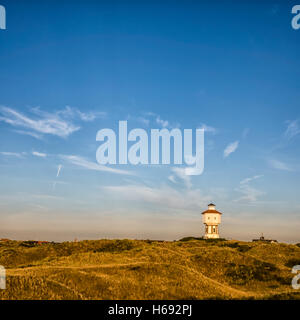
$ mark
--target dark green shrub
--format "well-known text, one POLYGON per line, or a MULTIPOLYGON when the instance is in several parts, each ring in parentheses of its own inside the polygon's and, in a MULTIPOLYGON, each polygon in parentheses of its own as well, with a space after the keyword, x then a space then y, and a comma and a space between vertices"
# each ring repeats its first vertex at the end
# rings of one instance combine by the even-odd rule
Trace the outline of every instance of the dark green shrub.
POLYGON ((300 265, 300 258, 291 258, 293 259, 289 259, 285 264, 285 266, 292 268, 292 267, 296 265, 300 265))
POLYGON ((251 248, 251 246, 242 244, 237 243, 239 242, 236 242, 232 243, 225 243, 221 245, 224 246, 236 249, 240 252, 246 252, 250 250, 251 248))
POLYGON ((185 241, 200 240, 204 240, 203 237, 185 237, 181 239, 178 241, 187 242, 185 241))
POLYGON ((34 247, 38 246, 38 243, 34 241, 24 241, 20 243, 20 246, 27 247, 34 247))
POLYGON ((225 275, 231 278, 233 282, 241 284, 245 284, 249 281, 254 280, 265 282, 266 281, 276 281, 282 284, 286 284, 290 283, 290 279, 284 278, 280 276, 280 271, 275 265, 270 263, 264 262, 255 261, 252 266, 244 265, 238 265, 234 263, 227 264, 227 270, 225 273, 225 275))

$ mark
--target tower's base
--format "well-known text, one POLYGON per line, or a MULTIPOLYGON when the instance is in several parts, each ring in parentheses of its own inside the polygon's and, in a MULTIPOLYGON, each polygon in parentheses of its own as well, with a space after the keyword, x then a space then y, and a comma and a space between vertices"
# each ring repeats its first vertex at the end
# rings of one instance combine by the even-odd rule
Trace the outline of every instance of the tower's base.
POLYGON ((219 238, 219 234, 205 234, 204 239, 218 239, 219 238))

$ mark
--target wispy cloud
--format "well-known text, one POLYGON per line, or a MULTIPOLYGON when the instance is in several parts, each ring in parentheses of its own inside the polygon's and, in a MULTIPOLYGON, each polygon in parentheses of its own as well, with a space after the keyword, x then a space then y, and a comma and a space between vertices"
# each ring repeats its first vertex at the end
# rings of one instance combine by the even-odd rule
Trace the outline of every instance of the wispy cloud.
POLYGON ((89 122, 93 121, 97 118, 102 118, 106 116, 108 114, 105 112, 95 111, 83 112, 76 108, 68 106, 67 105, 64 109, 57 112, 58 115, 61 115, 65 117, 72 118, 78 118, 82 120, 83 121, 89 122))
POLYGON ((152 187, 140 185, 125 185, 123 186, 112 186, 100 187, 111 194, 115 195, 118 199, 122 197, 122 201, 125 199, 131 201, 135 203, 139 202, 152 204, 155 208, 159 208, 159 210, 170 210, 188 211, 192 212, 199 211, 206 207, 207 203, 211 200, 210 196, 203 195, 200 189, 187 189, 182 192, 166 186, 152 187))
POLYGON ((275 169, 287 171, 293 171, 293 170, 290 166, 283 162, 275 159, 269 159, 268 162, 271 167, 275 169))
POLYGON ((13 126, 26 128, 43 134, 49 134, 54 135, 65 138, 74 132, 80 129, 80 127, 75 125, 69 121, 63 119, 57 114, 52 114, 41 111, 37 108, 31 110, 35 113, 38 114, 39 118, 35 119, 25 115, 13 109, 6 107, 0 107, 0 111, 1 115, 0 120, 13 126))
MULTIPOLYGON (((183 181, 187 188, 191 188, 192 184, 191 183, 191 177, 190 175, 186 175, 186 168, 177 167, 173 167, 171 170, 177 177, 183 181)), ((171 182, 176 183, 176 180, 174 176, 172 176, 171 180, 170 180, 170 176, 169 179, 171 182)))
POLYGON ((138 121, 142 123, 147 126, 149 125, 150 121, 150 120, 143 117, 137 117, 137 121, 138 121))
POLYGON ((170 175, 168 178, 168 180, 172 182, 172 183, 176 183, 176 179, 174 175, 170 175))
POLYGON ((148 126, 150 122, 151 121, 147 118, 143 116, 139 116, 127 115, 126 120, 128 121, 130 120, 138 122, 146 126, 148 126))
POLYGON ((289 140, 296 136, 300 133, 300 129, 299 120, 294 120, 292 121, 286 121, 287 125, 287 128, 284 134, 285 137, 289 140))
MULTIPOLYGON (((168 120, 162 119, 161 116, 155 113, 151 112, 148 112, 144 114, 146 115, 144 116, 152 118, 153 121, 158 125, 163 128, 169 128, 169 129, 181 127, 179 123, 170 123, 170 121, 168 120)), ((144 119, 146 119, 145 117, 144 119)))
POLYGON ((234 201, 241 201, 256 202, 258 199, 260 197, 266 194, 265 193, 265 192, 259 190, 246 184, 243 184, 238 188, 235 190, 243 194, 243 196, 236 200, 234 201))
POLYGON ((165 120, 162 120, 159 115, 158 117, 157 115, 156 119, 156 123, 161 126, 161 127, 166 128, 169 126, 169 121, 165 120))
POLYGON ((228 145, 227 146, 224 151, 224 156, 225 158, 229 156, 232 153, 236 151, 239 145, 239 141, 234 141, 236 142, 233 142, 228 145))
POLYGON ((38 151, 34 151, 33 150, 32 155, 39 157, 47 157, 47 154, 46 153, 36 152, 38 151))
POLYGON ((260 178, 264 176, 262 175, 255 175, 255 176, 248 178, 243 179, 240 183, 240 184, 244 184, 248 183, 252 181, 260 178))
POLYGON ((108 172, 110 173, 126 175, 134 175, 134 173, 129 171, 118 169, 113 168, 106 166, 97 164, 97 163, 89 161, 82 157, 75 155, 60 155, 60 158, 74 165, 85 168, 86 169, 98 171, 108 172))
POLYGON ((33 137, 40 140, 43 138, 42 134, 40 134, 28 131, 20 130, 12 130, 15 132, 19 134, 26 135, 33 137))
POLYGON ((218 131, 215 127, 209 126, 205 124, 201 124, 200 128, 198 129, 205 129, 203 130, 207 133, 212 133, 213 135, 217 134, 218 131))
POLYGON ((36 199, 45 200, 52 200, 65 199, 62 197, 53 195, 45 194, 33 194, 28 196, 36 199))
POLYGON ((255 176, 243 179, 244 180, 240 181, 240 186, 236 189, 235 190, 243 194, 243 196, 235 200, 236 201, 241 202, 239 201, 244 201, 253 203, 257 201, 259 197, 265 195, 265 192, 259 190, 249 185, 251 181, 252 182, 264 176, 262 175, 255 175, 255 176))
POLYGON ((1 155, 5 156, 9 156, 21 158, 23 157, 24 153, 7 152, 0 152, 1 155))
POLYGON ((32 203, 34 204, 29 204, 34 208, 35 208, 39 210, 47 211, 50 209, 48 207, 38 204, 32 203))

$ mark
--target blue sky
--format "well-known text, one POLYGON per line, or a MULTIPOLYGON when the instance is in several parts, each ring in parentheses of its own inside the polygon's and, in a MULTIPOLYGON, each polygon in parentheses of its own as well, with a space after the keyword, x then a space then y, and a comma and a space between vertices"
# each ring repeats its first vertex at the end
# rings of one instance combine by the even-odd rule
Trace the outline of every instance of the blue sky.
POLYGON ((7 29, 0 32, 0 237, 61 240, 113 237, 175 239, 188 235, 202 236, 204 230, 200 214, 211 200, 224 215, 220 231, 223 237, 250 240, 264 232, 265 236, 288 242, 299 242, 300 216, 299 186, 300 126, 299 102, 300 98, 300 32, 291 28, 293 1, 244 1, 239 3, 231 1, 171 1, 26 1, 0 0, 7 13, 7 29), (119 120, 127 120, 129 129, 143 128, 149 132, 152 128, 205 128, 205 169, 201 176, 186 177, 182 173, 182 167, 176 168, 172 165, 156 166, 110 166, 115 172, 107 171, 97 165, 96 152, 99 144, 96 140, 97 131, 104 128, 117 129, 119 120))

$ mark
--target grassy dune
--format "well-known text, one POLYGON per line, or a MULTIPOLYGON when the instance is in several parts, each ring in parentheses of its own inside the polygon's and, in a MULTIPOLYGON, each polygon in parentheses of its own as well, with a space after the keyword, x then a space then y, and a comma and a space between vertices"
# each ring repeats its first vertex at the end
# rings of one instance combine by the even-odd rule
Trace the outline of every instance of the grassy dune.
POLYGON ((7 290, 0 290, 0 299, 300 299, 300 290, 294 290, 291 286, 292 275, 291 270, 293 265, 300 264, 300 247, 296 245, 240 242, 236 241, 216 241, 198 240, 167 242, 128 240, 99 240, 75 242, 53 243, 39 245, 16 241, 0 242, 0 264, 7 268, 7 290))

